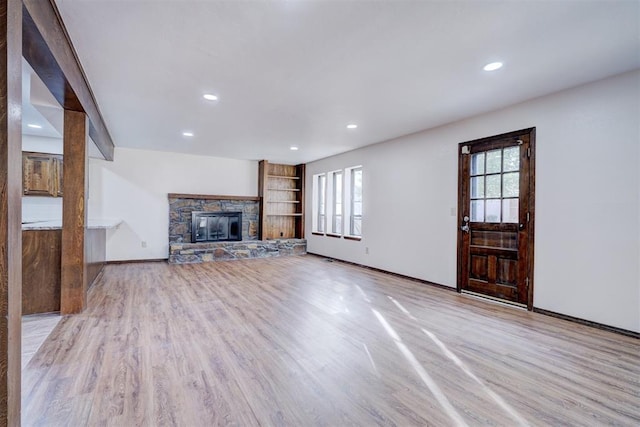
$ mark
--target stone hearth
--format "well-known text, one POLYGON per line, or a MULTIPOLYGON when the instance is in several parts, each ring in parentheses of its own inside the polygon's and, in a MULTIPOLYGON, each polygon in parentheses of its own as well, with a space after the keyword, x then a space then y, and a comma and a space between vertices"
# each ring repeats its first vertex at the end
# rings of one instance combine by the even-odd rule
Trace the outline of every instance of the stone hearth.
POLYGON ((280 240, 264 240, 233 242, 178 243, 174 243, 170 244, 169 263, 185 264, 186 263, 196 263, 225 260, 245 259, 250 258, 262 258, 292 255, 306 254, 306 240, 302 239, 282 239, 280 240))

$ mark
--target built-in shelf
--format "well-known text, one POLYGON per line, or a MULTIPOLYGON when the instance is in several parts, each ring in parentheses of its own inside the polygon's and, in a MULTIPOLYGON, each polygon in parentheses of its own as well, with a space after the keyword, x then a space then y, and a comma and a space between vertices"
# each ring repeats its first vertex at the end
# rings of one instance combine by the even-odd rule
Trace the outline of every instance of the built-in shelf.
POLYGON ((259 163, 259 194, 262 198, 261 209, 261 220, 260 235, 261 239, 304 238, 304 191, 305 165, 293 165, 275 164, 264 160, 259 163))
POLYGON ((297 180, 301 178, 297 176, 296 176, 274 175, 268 175, 268 178, 275 178, 290 179, 297 180))

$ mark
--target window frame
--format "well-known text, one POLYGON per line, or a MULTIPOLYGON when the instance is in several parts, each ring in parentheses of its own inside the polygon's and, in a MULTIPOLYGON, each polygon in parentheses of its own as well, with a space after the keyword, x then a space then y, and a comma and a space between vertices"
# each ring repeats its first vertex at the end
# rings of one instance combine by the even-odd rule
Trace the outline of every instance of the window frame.
POLYGON ((349 233, 344 235, 355 238, 362 238, 362 229, 358 235, 355 231, 355 220, 360 219, 360 228, 362 228, 362 205, 363 201, 362 192, 363 187, 362 183, 363 173, 363 169, 361 165, 345 169, 349 172, 349 194, 348 192, 349 200, 349 233), (355 174, 359 172, 360 174, 360 200, 356 200, 355 196, 356 192, 355 183, 356 183, 355 174), (360 215, 355 215, 355 204, 360 203, 360 215))
POLYGON ((363 179, 363 165, 358 165, 339 169, 312 174, 312 212, 311 216, 312 220, 311 233, 313 235, 359 241, 362 240, 362 224, 364 209, 363 202, 364 198, 363 193, 364 184, 363 179), (359 184, 359 199, 355 198, 356 189, 355 184, 355 176, 360 173, 359 184), (355 205, 360 202, 360 214, 355 214, 355 205), (356 229, 355 225, 358 220, 360 224, 359 234, 354 234, 356 229))
POLYGON ((332 196, 331 200, 332 208, 331 223, 330 230, 326 233, 337 236, 343 236, 344 226, 344 173, 343 169, 331 172, 332 179, 331 177, 332 196), (340 229, 337 231, 338 218, 340 218, 340 229), (339 209, 340 213, 336 213, 339 209), (340 182, 338 184, 338 177, 340 182))
POLYGON ((324 235, 326 233, 327 201, 327 189, 326 185, 327 177, 327 173, 313 174, 313 184, 312 193, 313 197, 312 204, 313 213, 312 218, 312 234, 324 235))

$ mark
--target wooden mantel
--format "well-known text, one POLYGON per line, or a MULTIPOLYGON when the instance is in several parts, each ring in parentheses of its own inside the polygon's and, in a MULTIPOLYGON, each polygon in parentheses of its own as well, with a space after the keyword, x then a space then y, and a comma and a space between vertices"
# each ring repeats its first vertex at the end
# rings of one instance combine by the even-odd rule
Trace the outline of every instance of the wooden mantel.
POLYGON ((261 198, 257 196, 241 196, 219 195, 213 195, 191 194, 169 193, 168 196, 169 199, 191 199, 214 200, 244 200, 260 201, 261 198))

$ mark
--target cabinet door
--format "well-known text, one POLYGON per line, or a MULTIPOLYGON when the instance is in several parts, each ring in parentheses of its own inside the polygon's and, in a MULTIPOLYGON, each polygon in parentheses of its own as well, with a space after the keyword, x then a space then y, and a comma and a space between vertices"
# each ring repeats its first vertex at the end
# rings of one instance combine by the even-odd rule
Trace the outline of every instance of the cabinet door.
POLYGON ((49 196, 56 196, 54 177, 55 177, 55 166, 53 157, 49 154, 39 153, 23 153, 23 183, 24 195, 49 196))
POLYGON ((55 163, 55 174, 56 194, 59 198, 63 196, 63 155, 56 155, 54 159, 55 163))

